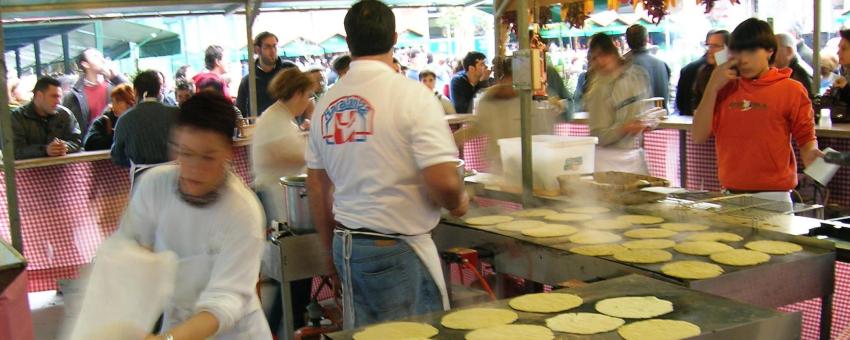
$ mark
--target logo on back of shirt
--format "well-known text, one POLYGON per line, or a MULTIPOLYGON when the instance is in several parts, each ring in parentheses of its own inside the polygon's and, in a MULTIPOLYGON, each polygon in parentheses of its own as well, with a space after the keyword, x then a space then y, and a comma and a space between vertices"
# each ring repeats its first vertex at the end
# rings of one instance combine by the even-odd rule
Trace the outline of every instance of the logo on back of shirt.
POLYGON ((331 103, 323 113, 321 124, 323 138, 328 145, 339 145, 351 142, 365 142, 369 136, 373 134, 373 122, 374 110, 372 106, 368 101, 361 97, 352 95, 340 98, 331 103))

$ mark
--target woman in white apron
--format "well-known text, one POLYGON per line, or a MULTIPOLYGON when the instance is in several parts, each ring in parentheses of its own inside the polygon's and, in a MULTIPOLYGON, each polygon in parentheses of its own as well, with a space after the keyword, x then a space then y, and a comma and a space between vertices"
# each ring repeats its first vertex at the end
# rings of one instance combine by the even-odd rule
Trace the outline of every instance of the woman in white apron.
POLYGON ((254 194, 230 169, 232 154, 232 132, 235 126, 233 105, 221 95, 200 92, 182 105, 172 137, 176 165, 159 166, 149 170, 139 179, 116 236, 131 240, 155 252, 172 252, 177 255, 178 264, 173 296, 165 306, 162 331, 157 335, 150 335, 146 339, 271 339, 271 334, 255 291, 264 239, 264 218, 262 209, 254 194))
POLYGON ((643 69, 636 65, 626 63, 611 39, 602 32, 591 37, 589 56, 590 68, 589 77, 589 90, 585 97, 585 103, 589 113, 589 125, 592 135, 600 138, 596 150, 595 172, 617 171, 648 175, 648 170, 641 145, 642 134, 650 125, 641 119, 641 114, 650 107, 643 100, 647 98, 649 89, 648 77, 643 69))

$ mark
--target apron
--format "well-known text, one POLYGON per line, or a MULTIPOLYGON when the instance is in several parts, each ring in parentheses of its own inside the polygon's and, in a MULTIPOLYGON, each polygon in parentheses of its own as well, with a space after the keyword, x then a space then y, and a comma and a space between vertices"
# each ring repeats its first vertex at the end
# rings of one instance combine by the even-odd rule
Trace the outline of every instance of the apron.
POLYGON ((443 307, 446 311, 450 309, 449 298, 442 270, 442 267, 439 255, 430 233, 419 235, 411 236, 389 235, 369 232, 335 229, 334 233, 343 237, 343 248, 345 273, 346 277, 342 288, 343 300, 343 329, 353 329, 355 321, 353 290, 350 267, 350 260, 352 248, 352 235, 370 235, 397 239, 406 242, 414 251, 427 269, 441 294, 443 307))
POLYGON ((644 175, 649 175, 643 149, 624 149, 616 148, 596 147, 595 162, 595 172, 616 171, 644 175))
MULTIPOLYGON (((166 305, 163 322, 163 329, 168 330, 191 318, 196 312, 196 305, 201 294, 208 284, 214 265, 213 256, 205 254, 192 256, 179 260, 177 272, 174 295, 171 301, 166 305)), ((271 339, 271 331, 263 313, 257 295, 252 295, 251 302, 245 307, 246 311, 241 319, 236 321, 232 328, 219 333, 213 339, 231 340, 246 339, 271 339)))

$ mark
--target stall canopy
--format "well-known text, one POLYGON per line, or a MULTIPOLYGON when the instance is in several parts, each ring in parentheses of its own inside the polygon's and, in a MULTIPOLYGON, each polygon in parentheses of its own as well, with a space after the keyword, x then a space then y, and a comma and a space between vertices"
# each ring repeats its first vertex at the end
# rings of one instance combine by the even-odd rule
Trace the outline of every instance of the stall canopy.
POLYGON ((303 38, 297 38, 292 40, 280 47, 279 52, 280 56, 289 57, 314 56, 326 54, 326 52, 323 48, 314 42, 303 38))
POLYGON ((119 59, 130 57, 132 45, 139 46, 139 57, 151 57, 171 55, 180 53, 181 44, 179 36, 174 32, 123 20, 107 20, 99 23, 39 24, 8 24, 3 27, 5 52, 18 51, 21 59, 21 68, 25 69, 33 66, 35 62, 34 42, 38 41, 41 55, 41 63, 47 65, 64 61, 62 35, 67 34, 69 46, 70 58, 74 58, 84 49, 97 46, 97 41, 101 40, 104 53, 108 58, 119 59), (96 38, 96 32, 101 36, 96 38))
POLYGON ((335 34, 318 44, 325 50, 326 53, 341 53, 348 52, 348 47, 345 39, 341 34, 335 34))
POLYGON ((398 38, 397 43, 395 47, 400 48, 424 45, 426 41, 423 35, 410 30, 406 30, 398 34, 398 38))
POLYGON ((575 37, 590 36, 600 32, 612 35, 624 34, 627 28, 634 24, 639 24, 646 27, 647 31, 651 33, 663 32, 665 28, 665 24, 657 25, 651 23, 649 19, 635 14, 623 14, 612 16, 609 12, 605 16, 599 15, 592 15, 585 21, 585 25, 582 29, 572 28, 563 22, 546 24, 540 32, 542 38, 548 39, 562 37, 575 37))

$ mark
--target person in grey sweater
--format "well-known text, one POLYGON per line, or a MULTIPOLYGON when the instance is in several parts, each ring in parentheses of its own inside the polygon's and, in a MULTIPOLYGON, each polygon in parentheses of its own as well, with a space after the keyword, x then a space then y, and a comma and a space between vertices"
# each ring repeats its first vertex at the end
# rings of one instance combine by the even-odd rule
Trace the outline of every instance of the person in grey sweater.
POLYGON ((114 163, 124 166, 129 167, 133 164, 157 164, 169 161, 169 141, 171 129, 179 112, 178 108, 162 104, 159 100, 161 83, 157 71, 148 70, 140 73, 133 81, 137 102, 136 106, 124 113, 115 126, 114 141, 111 150, 111 156, 114 163))
POLYGON ((648 34, 646 28, 638 23, 629 27, 626 32, 626 37, 627 43, 631 51, 626 55, 626 60, 643 68, 647 72, 650 88, 651 86, 650 96, 664 98, 664 108, 666 109, 670 100, 669 81, 671 74, 671 68, 663 61, 650 54, 646 47, 648 38, 648 34))

